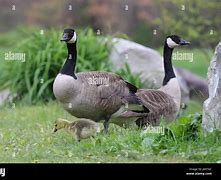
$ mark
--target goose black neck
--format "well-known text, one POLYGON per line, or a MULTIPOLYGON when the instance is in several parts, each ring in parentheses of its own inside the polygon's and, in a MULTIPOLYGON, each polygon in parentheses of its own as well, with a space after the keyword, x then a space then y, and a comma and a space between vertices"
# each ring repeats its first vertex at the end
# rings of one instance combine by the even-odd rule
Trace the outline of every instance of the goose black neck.
POLYGON ((169 48, 166 42, 165 43, 164 48, 164 52, 163 56, 164 60, 164 69, 165 75, 163 81, 163 86, 167 84, 169 81, 171 79, 176 77, 173 69, 171 58, 173 50, 173 48, 169 48))
POLYGON ((69 75, 75 78, 76 80, 76 77, 74 73, 76 64, 77 53, 76 46, 76 42, 74 43, 67 43, 67 45, 68 53, 67 58, 60 72, 61 73, 67 75, 69 75))

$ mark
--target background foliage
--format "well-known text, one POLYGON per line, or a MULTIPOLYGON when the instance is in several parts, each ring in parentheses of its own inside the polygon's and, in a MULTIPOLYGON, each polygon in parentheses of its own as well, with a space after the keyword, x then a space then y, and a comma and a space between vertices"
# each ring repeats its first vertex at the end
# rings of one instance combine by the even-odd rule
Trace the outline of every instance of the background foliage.
POLYGON ((128 0, 123 1, 115 0, 90 0, 70 0, 64 1, 56 0, 52 1, 48 0, 22 0, 24 1, 15 0, 12 2, 0 0, 0 10, 1 14, 0 19, 0 31, 9 31, 19 25, 32 26, 38 26, 47 29, 53 27, 59 27, 62 29, 65 27, 79 27, 84 28, 90 26, 95 32, 99 29, 102 34, 112 34, 118 32, 125 33, 135 41, 155 48, 161 46, 162 39, 167 35, 171 33, 175 33, 192 41, 192 45, 205 47, 210 46, 214 47, 220 39, 221 26, 220 22, 221 10, 221 0, 193 0, 138 0, 140 1, 128 0), (16 10, 12 12, 12 5, 15 5, 16 10), (154 34, 154 30, 156 30, 156 34, 154 34), (211 29, 213 33, 211 36, 211 29))
POLYGON ((208 1, 206 0, 193 0, 195 1, 187 0, 173 0, 169 1, 165 0, 157 0, 156 2, 159 9, 159 16, 154 21, 155 24, 159 26, 160 31, 163 36, 170 34, 176 34, 177 32, 187 39, 191 41, 191 45, 199 46, 204 47, 215 47, 221 39, 220 32, 221 25, 220 21, 221 11, 220 12, 221 6, 221 1, 217 0, 208 1))

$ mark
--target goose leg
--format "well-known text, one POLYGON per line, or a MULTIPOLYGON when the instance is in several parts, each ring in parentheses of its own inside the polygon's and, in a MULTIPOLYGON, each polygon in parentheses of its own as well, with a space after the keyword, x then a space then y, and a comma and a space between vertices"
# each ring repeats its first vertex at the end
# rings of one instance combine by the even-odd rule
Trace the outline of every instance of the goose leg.
POLYGON ((76 139, 79 143, 81 140, 81 130, 78 128, 76 132, 76 139))
POLYGON ((104 128, 104 130, 106 134, 108 133, 109 123, 109 119, 111 118, 107 117, 106 116, 104 123, 103 122, 104 128))

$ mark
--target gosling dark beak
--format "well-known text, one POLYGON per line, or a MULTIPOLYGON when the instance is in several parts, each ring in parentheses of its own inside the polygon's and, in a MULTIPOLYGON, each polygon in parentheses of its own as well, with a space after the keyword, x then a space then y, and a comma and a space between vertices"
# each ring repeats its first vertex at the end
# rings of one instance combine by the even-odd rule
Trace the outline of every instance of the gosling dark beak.
POLYGON ((191 43, 185 40, 181 39, 180 43, 178 44, 183 45, 189 45, 191 43))
POLYGON ((53 131, 55 133, 57 130, 55 127, 53 131))
POLYGON ((66 43, 69 39, 68 38, 68 33, 63 33, 62 38, 61 37, 60 41, 65 41, 66 43))

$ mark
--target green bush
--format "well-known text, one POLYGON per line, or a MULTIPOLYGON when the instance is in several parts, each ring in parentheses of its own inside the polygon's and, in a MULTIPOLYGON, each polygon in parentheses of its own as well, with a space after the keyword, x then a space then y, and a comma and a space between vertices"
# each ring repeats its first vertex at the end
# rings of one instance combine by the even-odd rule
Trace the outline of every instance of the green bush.
POLYGON ((220 40, 220 15, 221 1, 217 0, 210 1, 204 0, 187 1, 183 0, 173 0, 169 1, 165 0, 157 0, 155 2, 158 9, 160 13, 159 17, 154 20, 154 24, 159 26, 161 32, 163 36, 166 36, 173 33, 177 34, 178 33, 184 38, 188 39, 192 45, 204 47, 209 47, 213 48, 217 45, 220 40))
POLYGON ((120 75, 122 78, 136 86, 137 88, 141 88, 143 85, 143 83, 141 81, 140 74, 134 75, 131 71, 130 66, 126 63, 120 70, 116 71, 116 74, 120 75))
MULTIPOLYGON (((1 75, 1 87, 10 87, 13 92, 17 94, 18 99, 30 104, 35 103, 39 101, 45 101, 55 98, 53 97, 52 88, 53 82, 63 63, 67 55, 67 51, 65 43, 61 43, 59 40, 61 36, 62 31, 50 30, 46 31, 44 34, 38 33, 41 32, 37 30, 32 33, 28 32, 26 38, 19 44, 15 50, 15 52, 20 52, 26 54, 26 58, 25 62, 18 61, 8 62, 4 62, 4 70, 1 75)), ((76 71, 81 71, 104 70, 108 71, 110 67, 107 62, 108 50, 110 45, 107 37, 99 37, 90 29, 83 31, 77 30, 78 38, 79 40, 77 45, 78 51, 78 59, 76 71)))
POLYGON ((203 134, 202 133, 201 122, 202 124, 202 115, 198 113, 195 114, 178 118, 176 121, 175 121, 167 125, 163 124, 165 123, 160 124, 164 127, 164 133, 166 134, 161 134, 155 137, 152 144, 152 149, 155 154, 168 153, 173 153, 179 151, 182 147, 180 149, 180 146, 185 146, 188 144, 192 144, 195 142, 200 142, 201 139, 203 134))

